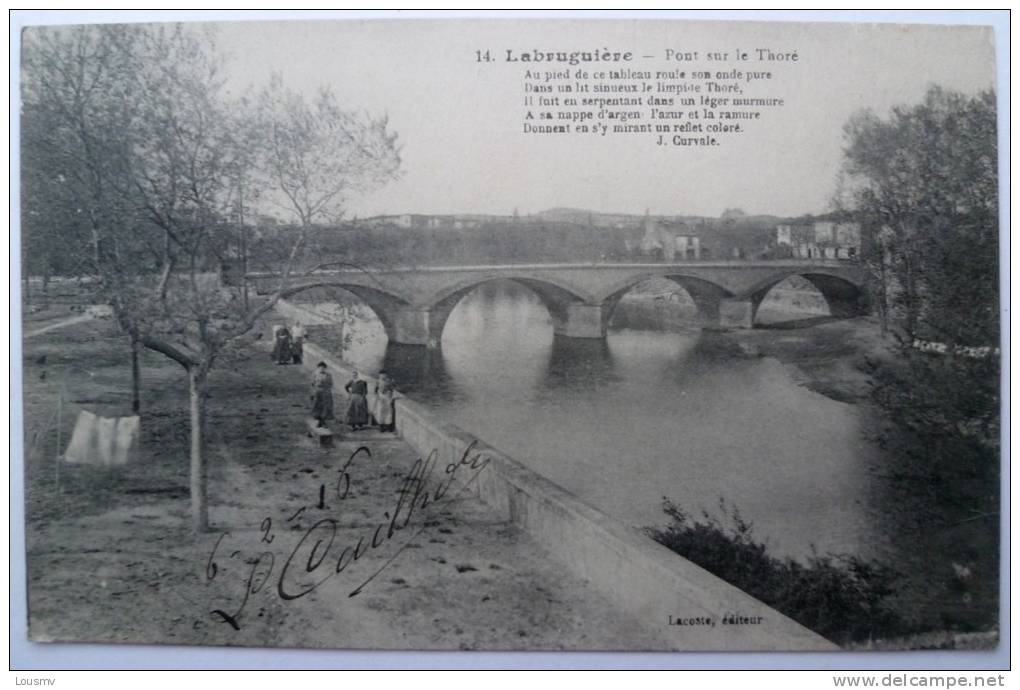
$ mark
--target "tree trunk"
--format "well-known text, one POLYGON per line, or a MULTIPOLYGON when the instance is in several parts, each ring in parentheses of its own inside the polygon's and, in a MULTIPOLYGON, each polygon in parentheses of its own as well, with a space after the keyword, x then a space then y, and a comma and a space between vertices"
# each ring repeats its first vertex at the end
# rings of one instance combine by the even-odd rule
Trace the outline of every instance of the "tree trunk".
POLYGON ((888 332, 889 310, 889 278, 886 263, 885 251, 883 247, 882 253, 879 259, 879 269, 877 308, 880 322, 881 336, 886 336, 888 332))
POLYGON ((192 366, 189 371, 190 393, 190 415, 191 437, 190 462, 190 486, 191 508, 193 529, 197 533, 207 531, 209 525, 207 499, 207 483, 205 457, 205 425, 207 394, 207 373, 202 366, 192 366))
POLYGON ((140 411, 140 371, 139 358, 141 343, 136 335, 132 335, 131 340, 132 370, 132 411, 136 416, 140 411))
POLYGON ((244 224, 243 191, 243 183, 239 190, 239 206, 240 246, 242 282, 242 290, 244 307, 246 314, 249 310, 249 296, 247 280, 248 266, 247 235, 246 228, 244 224))

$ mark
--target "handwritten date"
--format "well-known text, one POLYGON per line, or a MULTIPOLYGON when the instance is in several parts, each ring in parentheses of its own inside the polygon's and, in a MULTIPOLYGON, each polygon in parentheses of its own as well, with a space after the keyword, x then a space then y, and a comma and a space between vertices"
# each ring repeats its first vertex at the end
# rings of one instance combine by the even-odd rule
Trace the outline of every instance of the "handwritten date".
MULTIPOLYGON (((292 549, 279 553, 269 549, 277 537, 272 518, 268 516, 261 521, 259 542, 265 549, 246 556, 239 548, 228 553, 223 543, 233 535, 228 531, 221 533, 208 557, 205 571, 207 580, 214 580, 226 571, 226 562, 236 559, 245 564, 244 588, 233 606, 226 605, 212 609, 209 614, 237 631, 241 629, 240 619, 251 597, 264 590, 273 581, 276 597, 285 602, 304 597, 332 579, 346 572, 368 553, 393 544, 393 552, 374 571, 355 580, 358 584, 348 591, 348 597, 357 596, 390 565, 429 525, 428 520, 398 545, 394 538, 410 526, 415 515, 424 515, 458 498, 491 460, 475 452, 474 441, 465 450, 459 461, 448 463, 440 474, 436 472, 438 452, 434 450, 424 459, 419 457, 403 478, 394 503, 368 535, 348 535, 336 517, 328 516, 318 520, 304 531, 292 549), (452 495, 451 488, 459 478, 462 484, 452 495)), ((339 469, 333 491, 335 498, 342 502, 352 498, 352 474, 356 459, 371 459, 371 451, 363 445, 354 451, 339 469)), ((320 485, 314 505, 298 507, 284 522, 292 523, 310 509, 325 510, 325 485, 320 485)))

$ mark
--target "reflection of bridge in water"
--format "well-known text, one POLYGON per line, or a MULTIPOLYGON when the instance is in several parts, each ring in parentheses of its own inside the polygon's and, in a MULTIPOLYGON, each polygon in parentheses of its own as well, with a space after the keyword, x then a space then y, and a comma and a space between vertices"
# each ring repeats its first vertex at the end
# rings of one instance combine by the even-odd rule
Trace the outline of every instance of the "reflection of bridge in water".
MULTIPOLYGON (((479 285, 494 280, 510 280, 528 287, 541 299, 552 319, 555 334, 579 338, 602 338, 619 299, 637 285, 653 277, 666 278, 682 286, 696 304, 702 324, 707 327, 751 328, 759 305, 772 288, 790 276, 800 276, 811 282, 826 299, 832 317, 843 318, 860 315, 865 311, 864 274, 856 262, 815 260, 689 262, 646 264, 542 264, 479 266, 411 267, 378 269, 323 271, 291 279, 285 297, 316 287, 341 288, 358 296, 377 314, 391 343, 438 346, 446 320, 461 299, 479 285)), ((276 289, 279 277, 270 273, 248 273, 247 280, 262 294, 276 289)))

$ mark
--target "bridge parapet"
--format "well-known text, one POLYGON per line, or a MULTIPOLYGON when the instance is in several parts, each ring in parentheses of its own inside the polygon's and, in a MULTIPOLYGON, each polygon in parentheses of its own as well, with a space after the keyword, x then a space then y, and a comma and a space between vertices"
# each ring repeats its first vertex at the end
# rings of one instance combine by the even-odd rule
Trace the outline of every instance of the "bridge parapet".
MULTIPOLYGON (((605 335, 609 317, 621 296, 643 281, 656 277, 667 278, 683 286, 696 302, 706 325, 730 327, 751 327, 758 306, 772 287, 792 275, 804 276, 822 292, 835 316, 850 316, 861 312, 865 281, 863 269, 856 263, 843 260, 808 260, 787 259, 763 261, 692 261, 665 263, 518 264, 494 266, 413 266, 325 271, 293 278, 287 289, 289 296, 314 287, 328 286, 342 288, 359 296, 378 314, 390 338, 396 342, 437 346, 447 317, 462 297, 479 285, 495 280, 513 280, 534 290, 550 312, 556 332, 569 337, 599 338, 605 335)), ((280 276, 269 273, 251 273, 245 278, 260 291, 275 290, 280 276)))

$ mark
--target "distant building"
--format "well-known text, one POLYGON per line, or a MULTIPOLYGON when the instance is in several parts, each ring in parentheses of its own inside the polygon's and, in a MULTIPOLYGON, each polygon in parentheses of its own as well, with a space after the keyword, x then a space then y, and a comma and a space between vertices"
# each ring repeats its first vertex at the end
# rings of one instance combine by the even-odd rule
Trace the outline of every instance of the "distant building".
POLYGON ((642 255, 646 256, 663 258, 665 254, 665 250, 668 243, 664 243, 660 228, 656 220, 652 218, 647 210, 645 216, 642 226, 644 233, 639 243, 639 249, 642 255))
MULTIPOLYGON (((257 214, 254 220, 254 224, 258 226, 276 226, 280 224, 280 221, 275 217, 265 214, 257 214)), ((249 225, 252 221, 248 221, 249 225)))
POLYGON ((678 235, 674 237, 675 249, 675 258, 682 260, 697 260, 701 258, 701 251, 700 238, 695 235, 678 235))
POLYGON ((443 215, 401 214, 399 215, 387 215, 368 218, 360 220, 357 224, 376 227, 394 226, 404 228, 410 228, 473 227, 477 226, 477 222, 464 220, 455 216, 443 215))
POLYGON ((820 245, 834 242, 835 234, 835 223, 826 221, 816 221, 813 225, 814 241, 820 245))
MULTIPOLYGON (((652 218, 647 211, 642 225, 643 235, 637 244, 637 248, 642 255, 654 258, 660 258, 668 262, 679 260, 696 260, 701 258, 702 250, 700 237, 694 233, 691 227, 682 223, 669 223, 652 218)), ((629 240, 625 240, 625 246, 629 252, 633 250, 634 244, 629 240)))
POLYGON ((775 241, 777 249, 782 254, 803 259, 852 259, 860 255, 861 239, 859 224, 853 223, 840 223, 829 221, 817 221, 811 224, 782 224, 776 226, 775 241))

